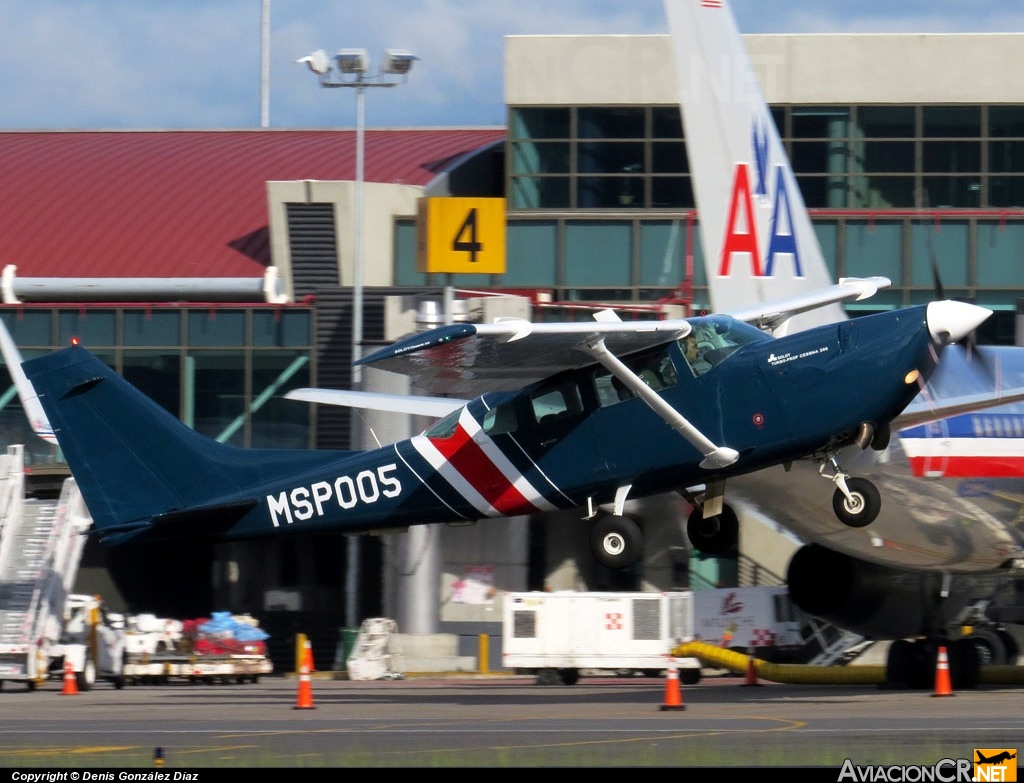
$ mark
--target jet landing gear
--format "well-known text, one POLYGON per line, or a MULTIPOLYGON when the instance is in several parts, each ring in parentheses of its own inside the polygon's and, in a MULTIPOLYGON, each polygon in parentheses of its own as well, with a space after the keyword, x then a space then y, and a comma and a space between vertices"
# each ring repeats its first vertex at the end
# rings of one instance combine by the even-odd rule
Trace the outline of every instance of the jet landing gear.
POLYGON ((975 642, 968 637, 953 640, 941 639, 894 640, 890 646, 887 658, 885 685, 890 688, 929 689, 935 686, 937 660, 940 646, 946 648, 951 685, 954 690, 972 689, 979 684, 983 659, 975 642))
POLYGON ((880 493, 873 483, 866 479, 851 477, 839 466, 837 455, 833 453, 820 465, 819 474, 835 482, 836 488, 833 498, 833 510, 838 519, 849 527, 860 528, 867 526, 877 518, 881 507, 880 493), (832 475, 825 474, 829 465, 833 471, 832 475))

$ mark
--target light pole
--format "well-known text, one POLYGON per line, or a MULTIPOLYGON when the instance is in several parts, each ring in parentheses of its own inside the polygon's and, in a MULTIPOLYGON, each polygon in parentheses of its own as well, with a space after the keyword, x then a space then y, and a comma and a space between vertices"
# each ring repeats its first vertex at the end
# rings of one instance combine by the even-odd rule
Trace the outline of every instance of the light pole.
MULTIPOLYGON (((318 76, 320 85, 325 88, 349 87, 356 90, 357 129, 356 142, 356 175, 354 205, 351 350, 352 360, 351 388, 359 391, 362 386, 361 366, 354 363, 360 359, 363 336, 364 215, 364 113, 365 91, 367 87, 392 87, 399 83, 393 77, 406 77, 417 57, 405 50, 386 50, 378 73, 371 75, 368 55, 365 49, 342 49, 334 56, 334 66, 325 51, 321 49, 296 61, 305 64, 318 76)), ((357 595, 359 579, 359 537, 354 535, 348 537, 347 550, 345 624, 350 628, 356 627, 358 615, 357 595)), ((351 443, 354 450, 362 449, 362 437, 358 426, 353 423, 351 430, 351 443)))
MULTIPOLYGON (((409 52, 395 49, 386 50, 378 73, 371 73, 368 55, 365 49, 342 49, 334 56, 334 66, 325 51, 321 49, 296 61, 306 64, 318 77, 321 86, 327 88, 347 87, 356 89, 356 173, 354 207, 353 298, 352 342, 352 362, 361 358, 361 347, 363 336, 364 217, 364 172, 365 90, 369 87, 393 87, 400 83, 392 77, 406 77, 417 57, 409 52)), ((352 389, 360 389, 362 380, 361 366, 354 364, 352 370, 352 389)), ((352 448, 360 448, 362 443, 354 443, 352 448)))

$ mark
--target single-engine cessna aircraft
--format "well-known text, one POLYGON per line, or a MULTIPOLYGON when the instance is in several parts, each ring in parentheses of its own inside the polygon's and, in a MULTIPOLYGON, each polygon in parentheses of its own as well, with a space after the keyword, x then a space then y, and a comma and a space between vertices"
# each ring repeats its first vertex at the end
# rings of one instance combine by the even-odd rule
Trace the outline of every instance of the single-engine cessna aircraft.
POLYGON ((195 432, 129 384, 84 347, 77 345, 23 363, 92 515, 95 533, 105 544, 197 535, 225 540, 329 530, 354 532, 584 507, 595 518, 603 505, 613 510, 593 525, 594 552, 606 565, 622 567, 636 561, 641 550, 639 526, 621 514, 625 500, 702 484, 721 488, 729 477, 803 459, 815 460, 835 488, 834 511, 846 525, 868 525, 881 508, 874 485, 846 475, 837 461, 837 449, 850 444, 884 446, 894 422, 934 369, 944 346, 971 333, 991 312, 970 304, 943 300, 776 338, 747 322, 766 323, 823 303, 871 294, 885 279, 846 280, 818 294, 743 313, 664 321, 624 322, 607 313, 592 323, 537 324, 515 319, 445 326, 413 336, 364 357, 363 364, 416 374, 427 391, 477 395, 474 399, 442 402, 450 412, 421 435, 366 452, 246 449, 220 444, 195 432), (708 364, 697 372, 685 346, 695 336, 708 364))
MULTIPOLYGON (((811 490, 820 477, 804 463, 747 474, 730 482, 729 501, 721 516, 689 531, 697 548, 717 553, 735 546, 737 510, 744 525, 766 518, 807 542, 791 558, 786 576, 791 596, 805 611, 873 639, 889 639, 888 676, 891 682, 931 687, 938 643, 949 644, 953 685, 961 688, 978 681, 978 657, 989 663, 1014 662, 1019 646, 1003 628, 979 628, 959 639, 965 610, 981 601, 988 602, 988 619, 1018 623, 1024 620, 1019 522, 1024 501, 1024 477, 1013 469, 1024 461, 1020 407, 1001 406, 981 413, 938 420, 906 430, 897 422, 889 446, 882 451, 841 452, 843 466, 875 484, 887 500, 874 523, 862 529, 836 527, 828 506, 811 490)), ((715 309, 751 307, 764 300, 817 289, 833 281, 788 159, 727 2, 703 3, 699 0, 665 0, 682 104, 684 129, 700 222, 711 303, 715 309)), ((907 412, 954 398, 990 395, 997 386, 1018 387, 1024 384, 1024 347, 980 346, 967 342, 947 348, 940 366, 907 412)), ((836 304, 802 314, 789 322, 790 331, 847 319, 836 304)))

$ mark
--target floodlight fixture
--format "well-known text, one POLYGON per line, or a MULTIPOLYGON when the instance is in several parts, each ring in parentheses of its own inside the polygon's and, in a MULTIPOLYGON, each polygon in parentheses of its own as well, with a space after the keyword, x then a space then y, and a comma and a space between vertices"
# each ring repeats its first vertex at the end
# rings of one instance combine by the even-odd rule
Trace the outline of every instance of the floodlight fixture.
POLYGON ((369 58, 366 49, 340 49, 334 57, 339 71, 344 74, 353 74, 361 76, 365 75, 369 69, 369 58))
POLYGON ((329 57, 323 49, 318 49, 310 54, 297 60, 298 63, 306 63, 308 67, 312 72, 322 76, 326 74, 330 71, 331 65, 329 57))
POLYGON ((381 68, 382 73, 398 75, 406 75, 411 69, 414 62, 419 58, 407 50, 389 49, 384 52, 381 68))

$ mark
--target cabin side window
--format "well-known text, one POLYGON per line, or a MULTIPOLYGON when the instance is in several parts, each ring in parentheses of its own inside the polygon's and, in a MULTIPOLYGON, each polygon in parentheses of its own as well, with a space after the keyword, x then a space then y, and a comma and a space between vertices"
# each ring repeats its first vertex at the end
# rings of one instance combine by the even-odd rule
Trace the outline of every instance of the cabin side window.
POLYGON ((554 386, 538 390, 531 395, 530 400, 536 421, 543 424, 583 413, 582 401, 577 383, 573 380, 560 383, 554 386))
POLYGON ((513 404, 509 403, 493 407, 485 413, 482 422, 482 430, 489 435, 507 434, 515 431, 519 427, 516 412, 513 404))
POLYGON ((607 369, 599 368, 594 374, 594 387, 600 407, 607 407, 626 400, 632 399, 635 395, 620 379, 612 375, 607 369))
POLYGON ((666 350, 662 349, 655 353, 626 360, 626 365, 650 387, 656 392, 675 385, 678 381, 678 376, 674 365, 666 350))

